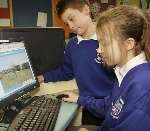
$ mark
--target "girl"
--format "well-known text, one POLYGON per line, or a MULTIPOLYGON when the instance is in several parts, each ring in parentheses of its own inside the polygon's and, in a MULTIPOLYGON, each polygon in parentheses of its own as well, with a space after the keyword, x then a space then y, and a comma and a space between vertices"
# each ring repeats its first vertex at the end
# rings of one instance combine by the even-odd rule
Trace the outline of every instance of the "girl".
MULTIPOLYGON (((120 6, 109 10, 101 14, 97 22, 97 31, 98 39, 102 42, 97 51, 102 55, 103 63, 108 66, 115 66, 115 72, 118 80, 115 84, 114 89, 111 96, 106 98, 102 100, 98 100, 87 96, 82 96, 78 97, 77 95, 68 93, 69 98, 65 98, 64 100, 71 101, 77 101, 77 103, 90 109, 93 109, 102 114, 105 115, 105 120, 102 127, 98 128, 99 131, 150 131, 150 62, 150 24, 146 18, 141 10, 135 7, 125 6, 120 6)), ((79 130, 87 130, 86 128, 82 128, 79 130)))
POLYGON ((119 86, 114 88, 113 94, 111 98, 111 104, 107 112, 105 121, 102 130, 125 131, 150 131, 150 85, 150 62, 149 64, 150 58, 150 27, 149 23, 140 9, 134 7, 124 6, 120 6, 122 7, 117 7, 106 12, 101 15, 98 20, 97 27, 97 33, 101 42, 101 48, 98 49, 98 53, 101 53, 103 60, 106 65, 112 66, 116 65, 115 70, 116 75, 118 79, 119 86))

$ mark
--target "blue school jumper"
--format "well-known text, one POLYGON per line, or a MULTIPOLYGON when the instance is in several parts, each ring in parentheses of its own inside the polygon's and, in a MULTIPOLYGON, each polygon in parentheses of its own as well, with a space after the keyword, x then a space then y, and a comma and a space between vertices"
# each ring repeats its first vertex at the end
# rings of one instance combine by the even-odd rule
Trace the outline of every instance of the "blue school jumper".
POLYGON ((44 74, 45 82, 54 81, 52 82, 59 81, 70 80, 74 78, 75 78, 78 86, 79 90, 81 96, 92 96, 96 98, 104 98, 104 97, 109 95, 112 89, 112 84, 115 77, 115 75, 113 71, 108 71, 100 64, 96 62, 97 54, 96 50, 98 47, 98 41, 96 40, 85 40, 81 41, 78 45, 77 42, 78 42, 77 37, 73 37, 69 42, 66 47, 64 57, 64 64, 60 67, 58 69, 47 72, 44 74))
POLYGON ((78 103, 87 107, 87 108, 97 110, 97 112, 101 113, 105 116, 105 120, 102 127, 99 128, 98 131, 150 131, 150 63, 145 63, 137 66, 130 70, 123 79, 122 83, 121 83, 120 87, 117 87, 118 83, 116 81, 116 86, 113 91, 111 97, 108 97, 103 100, 99 100, 95 101, 94 99, 89 97, 79 98, 78 103))

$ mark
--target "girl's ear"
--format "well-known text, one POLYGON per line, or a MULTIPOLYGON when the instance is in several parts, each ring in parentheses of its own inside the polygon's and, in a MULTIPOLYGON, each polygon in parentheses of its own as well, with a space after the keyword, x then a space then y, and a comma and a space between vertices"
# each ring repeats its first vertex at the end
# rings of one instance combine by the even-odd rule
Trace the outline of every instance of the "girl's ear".
POLYGON ((125 42, 126 51, 127 49, 128 51, 133 49, 135 46, 135 40, 132 38, 128 38, 125 42))
POLYGON ((84 13, 86 15, 90 15, 90 9, 88 5, 84 5, 84 7, 82 9, 82 13, 84 13))

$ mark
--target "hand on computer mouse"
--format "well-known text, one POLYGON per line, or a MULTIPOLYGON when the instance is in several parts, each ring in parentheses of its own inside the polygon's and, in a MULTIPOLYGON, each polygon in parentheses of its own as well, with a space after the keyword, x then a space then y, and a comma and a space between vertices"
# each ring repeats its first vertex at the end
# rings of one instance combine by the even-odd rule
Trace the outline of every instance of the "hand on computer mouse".
POLYGON ((55 97, 58 99, 66 98, 70 97, 66 94, 60 94, 55 97))
POLYGON ((78 97, 79 97, 78 94, 75 93, 70 91, 67 91, 63 92, 63 95, 67 96, 65 97, 64 97, 61 99, 67 102, 70 102, 77 103, 78 97))

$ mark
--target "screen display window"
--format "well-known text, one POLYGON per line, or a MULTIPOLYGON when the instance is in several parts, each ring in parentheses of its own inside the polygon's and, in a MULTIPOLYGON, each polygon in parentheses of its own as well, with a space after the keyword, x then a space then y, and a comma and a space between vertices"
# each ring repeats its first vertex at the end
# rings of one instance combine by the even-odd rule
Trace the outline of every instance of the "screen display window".
POLYGON ((36 80, 32 69, 31 66, 26 50, 24 46, 24 42, 15 42, 11 43, 4 43, 0 44, 0 100, 2 100, 11 95, 11 94, 15 94, 17 92, 29 87, 31 85, 36 83, 36 80))

